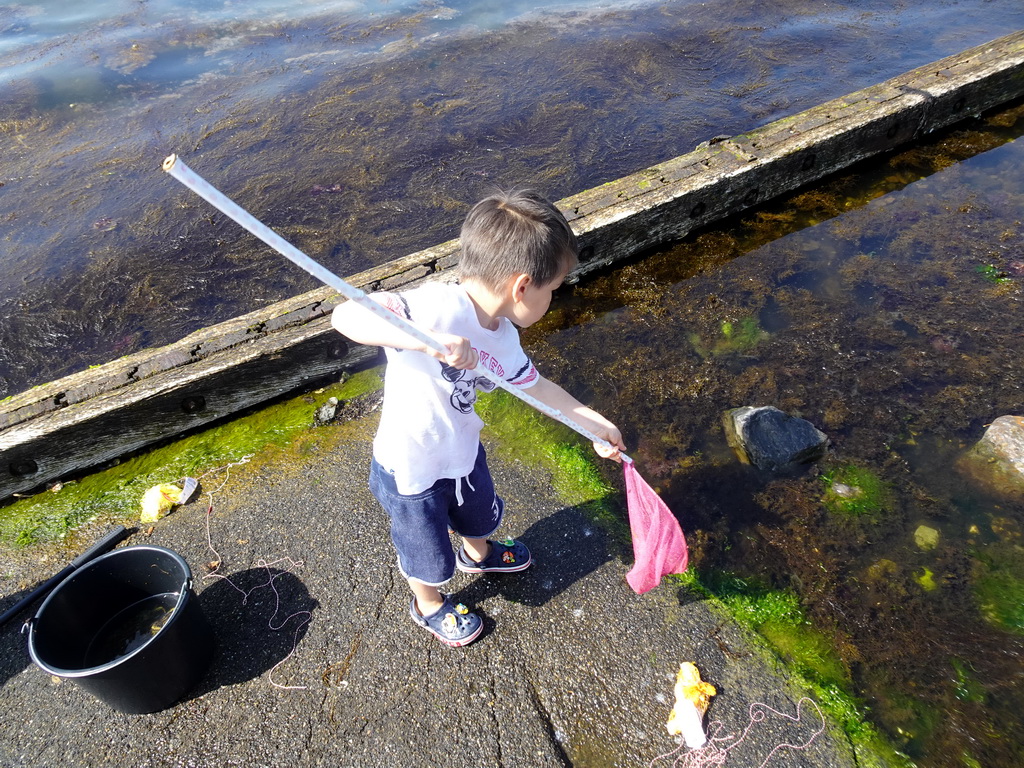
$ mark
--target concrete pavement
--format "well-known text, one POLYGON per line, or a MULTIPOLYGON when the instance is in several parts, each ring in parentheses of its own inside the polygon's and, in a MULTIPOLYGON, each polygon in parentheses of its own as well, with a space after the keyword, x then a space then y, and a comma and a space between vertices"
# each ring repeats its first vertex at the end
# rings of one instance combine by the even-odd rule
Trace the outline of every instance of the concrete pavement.
MULTIPOLYGON (((152 543, 179 551, 193 570, 200 604, 214 628, 217 653, 202 682, 180 702, 157 714, 120 714, 69 681, 52 678, 30 662, 18 620, 0 630, 0 765, 149 767, 178 766, 538 767, 670 766, 683 752, 656 759, 679 748, 664 726, 672 705, 674 676, 680 661, 692 660, 718 689, 706 722, 720 721, 723 735, 739 736, 751 721, 751 706, 761 702, 774 708, 728 754, 725 766, 755 768, 762 765, 841 768, 855 764, 850 746, 840 732, 824 731, 812 705, 799 703, 784 671, 765 659, 740 629, 711 604, 667 583, 640 597, 624 583, 631 553, 579 509, 561 504, 544 473, 491 451, 492 470, 507 507, 505 533, 525 539, 537 560, 528 572, 500 577, 457 575, 451 586, 459 599, 482 613, 486 632, 467 649, 447 649, 407 618, 408 589, 395 567, 385 519, 365 485, 374 416, 339 425, 324 426, 304 458, 276 450, 203 480, 203 496, 160 521, 149 536, 142 529, 123 544, 152 543), (223 578, 205 578, 208 563, 220 555, 223 578)), ((9 555, 0 589, 7 596, 28 577, 41 581, 50 571, 9 555)))

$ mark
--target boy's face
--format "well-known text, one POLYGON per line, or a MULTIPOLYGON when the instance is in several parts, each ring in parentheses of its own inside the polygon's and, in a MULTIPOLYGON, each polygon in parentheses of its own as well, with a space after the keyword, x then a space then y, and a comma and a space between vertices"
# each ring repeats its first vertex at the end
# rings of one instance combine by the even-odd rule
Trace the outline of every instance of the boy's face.
POLYGON ((568 272, 564 271, 549 283, 542 285, 535 283, 525 275, 521 275, 513 284, 514 299, 513 308, 513 315, 510 319, 519 327, 526 328, 540 320, 547 311, 551 303, 553 294, 562 284, 568 272))

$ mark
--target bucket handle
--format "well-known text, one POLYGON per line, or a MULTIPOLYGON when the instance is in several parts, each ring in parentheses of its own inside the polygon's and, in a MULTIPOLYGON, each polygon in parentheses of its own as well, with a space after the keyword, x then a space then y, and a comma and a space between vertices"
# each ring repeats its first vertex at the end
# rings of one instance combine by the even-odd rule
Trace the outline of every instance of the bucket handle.
POLYGON ((123 526, 117 526, 87 550, 76 558, 67 566, 23 598, 15 605, 0 615, 0 627, 31 604, 49 593, 54 587, 78 568, 112 548, 122 539, 129 535, 129 531, 123 526))

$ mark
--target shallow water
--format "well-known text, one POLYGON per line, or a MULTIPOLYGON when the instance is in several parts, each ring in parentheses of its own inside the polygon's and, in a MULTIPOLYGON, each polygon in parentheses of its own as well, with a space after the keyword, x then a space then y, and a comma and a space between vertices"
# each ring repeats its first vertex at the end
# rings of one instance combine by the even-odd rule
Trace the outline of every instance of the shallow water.
POLYGON ((168 592, 147 597, 123 609, 107 621, 90 641, 84 655, 82 669, 89 669, 105 665, 129 655, 150 642, 171 618, 180 597, 179 593, 168 592))
MULTIPOLYGON (((804 192, 726 228, 707 232, 594 281, 568 288, 547 323, 526 336, 546 374, 566 383, 621 426, 641 470, 681 519, 697 572, 719 569, 798 594, 813 623, 835 641, 851 685, 869 708, 869 718, 920 766, 1008 768, 1024 763, 1024 502, 992 495, 961 472, 958 460, 997 416, 1021 413, 1024 402, 1024 223, 1023 141, 1016 140, 933 174, 976 137, 955 133, 948 145, 892 156, 872 192, 859 192, 847 178, 804 192), (811 421, 831 438, 828 456, 798 477, 772 478, 739 463, 726 441, 722 414, 741 405, 772 405, 811 421), (847 484, 877 489, 876 503, 845 511, 830 506, 830 487, 848 493, 847 484), (921 525, 938 531, 938 545, 930 549, 914 539, 921 525), (867 203, 881 188, 894 190, 867 203)), ((1000 118, 1018 137, 1024 129, 1024 107, 1000 118)))
POLYGON ((530 2, 308 2, 281 4, 203 0, 88 4, 51 1, 0 6, 0 244, 0 396, 145 347, 168 343, 187 333, 313 287, 313 282, 183 191, 157 169, 164 156, 177 151, 192 167, 327 266, 345 275, 453 237, 468 205, 497 185, 532 183, 557 199, 687 151, 710 136, 741 132, 1017 29, 1024 23, 1024 9, 1017 0, 805 2, 562 2, 538 10, 530 2))

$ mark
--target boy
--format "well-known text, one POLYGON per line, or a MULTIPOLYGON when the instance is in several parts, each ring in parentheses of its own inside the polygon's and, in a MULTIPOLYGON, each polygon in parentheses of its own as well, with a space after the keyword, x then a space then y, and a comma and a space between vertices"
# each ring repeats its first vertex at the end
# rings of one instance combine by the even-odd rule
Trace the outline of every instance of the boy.
POLYGON ((438 590, 458 569, 468 573, 519 572, 531 565, 531 554, 523 542, 490 540, 503 516, 503 502, 495 493, 479 434, 483 423, 473 408, 478 390, 491 391, 493 383, 472 373, 479 363, 608 441, 614 448, 594 444, 600 455, 617 460, 623 446, 620 432, 613 424, 540 375, 522 349, 515 326, 527 328, 545 315, 553 295, 577 260, 577 239, 558 208, 533 191, 493 194, 473 207, 462 226, 458 285, 429 284, 401 293, 374 293, 371 298, 435 338, 448 350, 443 356, 351 301, 336 307, 331 322, 339 332, 361 344, 385 346, 387 361, 382 414, 374 445, 369 487, 389 515, 399 566, 414 595, 409 607, 412 619, 449 646, 463 646, 475 640, 483 630, 480 618, 438 590), (449 529, 463 538, 458 554, 452 552, 449 529))

